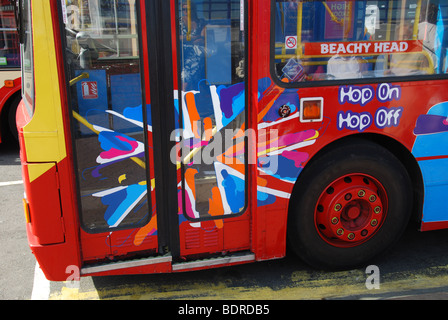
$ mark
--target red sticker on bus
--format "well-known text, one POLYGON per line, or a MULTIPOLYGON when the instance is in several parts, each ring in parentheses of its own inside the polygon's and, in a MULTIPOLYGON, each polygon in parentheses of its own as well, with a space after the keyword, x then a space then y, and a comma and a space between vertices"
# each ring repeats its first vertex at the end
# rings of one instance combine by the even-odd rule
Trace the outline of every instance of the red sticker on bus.
POLYGON ((82 89, 82 95, 83 99, 97 99, 98 97, 98 85, 96 81, 86 81, 81 83, 82 89))
POLYGON ((409 40, 405 41, 367 41, 345 42, 305 43, 305 55, 310 56, 316 56, 351 55, 369 55, 386 54, 397 53, 418 52, 422 52, 422 42, 417 40, 409 40))

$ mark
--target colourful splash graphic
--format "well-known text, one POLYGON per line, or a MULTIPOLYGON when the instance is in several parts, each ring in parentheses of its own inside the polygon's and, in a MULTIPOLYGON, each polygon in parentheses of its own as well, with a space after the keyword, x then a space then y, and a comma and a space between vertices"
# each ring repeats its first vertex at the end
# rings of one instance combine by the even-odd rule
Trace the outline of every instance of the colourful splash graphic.
POLYGON ((446 157, 448 153, 448 102, 444 102, 431 107, 427 114, 418 116, 414 130, 416 137, 412 151, 415 158, 417 158, 423 176, 425 199, 423 211, 423 222, 447 221, 446 211, 448 213, 448 202, 439 200, 446 196, 448 189, 448 161, 446 157))
POLYGON ((145 183, 137 184, 131 185, 124 187, 120 187, 97 193, 93 194, 94 197, 99 197, 102 199, 102 203, 108 207, 104 216, 105 219, 110 227, 117 227, 120 223, 129 213, 136 205, 147 193, 147 187, 145 183))
POLYGON ((144 147, 143 143, 137 141, 125 135, 116 132, 106 131, 101 131, 98 137, 102 149, 106 151, 101 152, 97 159, 98 164, 102 164, 130 158, 128 157, 139 156, 144 153, 144 147))
MULTIPOLYGON (((319 130, 309 130, 295 132, 291 130, 278 135, 279 129, 286 127, 283 122, 299 118, 299 96, 296 90, 288 90, 280 89, 271 83, 271 79, 262 79, 259 83, 259 105, 257 138, 248 140, 245 117, 246 97, 244 82, 228 86, 209 85, 206 81, 199 82, 198 91, 180 92, 182 103, 175 99, 176 116, 183 115, 183 131, 177 135, 177 148, 187 151, 178 160, 179 173, 178 183, 179 224, 187 220, 192 228, 201 227, 202 219, 214 218, 216 228, 222 228, 224 224, 222 217, 243 213, 247 205, 246 166, 247 162, 246 143, 256 145, 256 164, 258 172, 256 197, 258 206, 276 205, 279 199, 288 200, 294 184, 309 157, 308 153, 300 150, 315 143, 319 136, 319 130), (230 145, 224 144, 222 149, 216 148, 207 154, 210 158, 208 162, 198 164, 195 160, 203 160, 203 153, 210 149, 217 140, 226 135, 230 145), (290 108, 291 114, 287 119, 281 118, 277 110, 285 104, 290 108)), ((145 164, 140 158, 145 154, 145 144, 125 133, 118 132, 98 126, 92 125, 92 129, 98 136, 98 142, 102 150, 96 157, 97 166, 90 174, 97 179, 105 178, 99 173, 101 169, 116 163, 131 159, 142 168, 143 181, 126 185, 127 179, 126 172, 119 172, 118 185, 94 193, 90 196, 99 199, 105 207, 104 219, 110 228, 116 228, 137 208, 148 192, 145 170, 145 164)), ((131 108, 125 108, 122 113, 111 111, 103 111, 110 116, 118 118, 140 128, 144 127, 142 105, 131 108)), ((146 237, 158 233, 155 212, 147 225, 132 233, 134 245, 139 246, 146 237)), ((148 109, 147 132, 152 133, 150 113, 148 109)), ((151 180, 151 189, 155 186, 151 180)))
POLYGON ((417 137, 413 147, 412 152, 416 158, 431 156, 440 156, 448 154, 448 149, 447 145, 448 139, 448 102, 444 102, 431 107, 427 114, 421 115, 418 118, 414 129, 414 133, 417 137))
MULTIPOLYGON (((179 148, 188 148, 184 160, 184 183, 179 182, 178 188, 180 211, 193 221, 199 221, 204 218, 234 215, 244 211, 246 204, 246 186, 245 165, 250 160, 245 158, 245 146, 244 137, 248 136, 245 126, 244 116, 245 112, 245 84, 241 83, 229 86, 208 85, 203 80, 198 87, 199 91, 183 92, 182 110, 184 130, 183 141, 179 143, 179 148), (213 166, 195 165, 194 156, 213 142, 212 136, 228 134, 228 128, 232 130, 232 146, 217 151, 212 160, 213 166), (197 199, 203 195, 199 188, 207 179, 215 182, 209 186, 208 195, 207 210, 201 212, 199 208, 205 201, 197 199)), ((258 206, 273 205, 279 198, 289 199, 292 187, 309 157, 308 153, 299 150, 314 143, 319 136, 318 130, 307 130, 299 132, 288 132, 281 135, 274 134, 287 120, 298 119, 300 100, 297 90, 280 89, 272 84, 270 78, 259 80, 259 104, 262 108, 258 114, 258 129, 257 136, 247 140, 257 146, 257 166, 259 175, 257 189, 258 206), (277 109, 285 105, 290 108, 291 113, 288 119, 281 118, 277 109)), ((218 219, 214 221, 219 229, 223 225, 222 220, 218 219)), ((200 222, 191 222, 192 226, 200 227, 200 222)), ((181 214, 180 223, 186 220, 181 214)), ((201 156, 195 159, 201 161, 201 156)))
MULTIPOLYGON (((141 209, 142 205, 147 203, 146 197, 148 192, 148 188, 146 180, 146 165, 144 160, 145 156, 145 147, 144 143, 130 136, 136 132, 136 128, 142 132, 144 127, 142 105, 124 109, 122 114, 108 110, 103 112, 132 125, 129 130, 130 134, 117 132, 101 126, 89 123, 85 118, 74 112, 74 117, 81 123, 97 135, 98 143, 101 150, 95 160, 97 164, 92 170, 83 169, 83 180, 87 179, 86 173, 101 184, 101 181, 110 181, 110 176, 104 176, 103 170, 110 168, 119 168, 124 172, 107 171, 119 177, 115 186, 92 193, 90 197, 99 199, 106 209, 103 216, 104 220, 111 230, 120 226, 127 217, 131 216, 141 209), (126 170, 132 171, 134 178, 139 167, 143 181, 136 183, 128 183, 130 174, 126 170), (134 162, 132 169, 129 166, 129 159, 134 162), (112 165, 123 163, 119 166, 112 165)), ((134 245, 138 246, 142 243, 146 236, 156 234, 157 230, 156 225, 156 216, 153 215, 148 225, 138 231, 134 238, 134 245)), ((147 133, 152 131, 150 116, 147 118, 148 122, 147 133)), ((111 185, 109 182, 105 185, 111 185)))

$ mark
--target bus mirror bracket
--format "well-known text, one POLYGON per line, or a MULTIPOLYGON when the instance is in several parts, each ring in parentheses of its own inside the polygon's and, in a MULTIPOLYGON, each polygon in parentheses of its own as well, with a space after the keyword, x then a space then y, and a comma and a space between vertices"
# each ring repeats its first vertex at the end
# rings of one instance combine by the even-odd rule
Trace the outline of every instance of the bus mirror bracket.
POLYGON ((14 14, 16 25, 17 30, 19 38, 19 42, 20 44, 24 44, 24 35, 25 31, 23 29, 22 17, 23 1, 21 0, 11 0, 11 3, 14 7, 14 14))
POLYGON ((78 56, 81 68, 85 69, 89 69, 92 65, 92 61, 96 61, 98 59, 99 55, 93 40, 87 33, 83 32, 78 32, 76 36, 76 40, 80 48, 80 52, 78 56))

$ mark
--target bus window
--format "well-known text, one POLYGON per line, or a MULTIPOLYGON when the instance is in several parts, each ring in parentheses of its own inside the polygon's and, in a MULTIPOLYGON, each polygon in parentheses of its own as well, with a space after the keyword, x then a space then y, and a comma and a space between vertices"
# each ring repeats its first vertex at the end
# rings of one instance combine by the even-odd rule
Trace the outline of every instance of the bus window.
POLYGON ((207 219, 238 214, 244 212, 246 195, 245 178, 245 140, 243 132, 245 128, 245 102, 246 104, 244 65, 244 19, 240 0, 223 1, 219 0, 179 0, 179 28, 181 72, 181 99, 183 123, 183 140, 186 151, 183 155, 184 197, 185 204, 184 215, 190 220, 207 219))
POLYGON ((277 78, 283 82, 304 82, 320 80, 371 78, 442 74, 446 72, 446 51, 448 43, 446 29, 447 17, 446 7, 437 0, 347 1, 326 1, 276 0, 274 13, 275 17, 275 70, 277 78))
POLYGON ((80 203, 81 221, 84 230, 90 233, 96 233, 115 228, 124 229, 146 225, 151 218, 148 203, 147 171, 145 139, 149 122, 145 106, 142 102, 142 91, 138 41, 136 8, 126 0, 110 1, 100 1, 90 0, 77 2, 65 1, 63 21, 65 25, 66 69, 70 84, 73 135, 80 203))
POLYGON ((14 14, 14 8, 12 4, 8 1, 0 1, 0 6, 0 69, 11 68, 16 68, 20 67, 20 61, 19 42, 16 25, 14 14))
POLYGON ((23 26, 23 44, 21 45, 22 57, 22 96, 29 116, 31 117, 34 113, 34 73, 33 46, 32 28, 31 14, 31 10, 29 2, 23 2, 21 22, 23 26))

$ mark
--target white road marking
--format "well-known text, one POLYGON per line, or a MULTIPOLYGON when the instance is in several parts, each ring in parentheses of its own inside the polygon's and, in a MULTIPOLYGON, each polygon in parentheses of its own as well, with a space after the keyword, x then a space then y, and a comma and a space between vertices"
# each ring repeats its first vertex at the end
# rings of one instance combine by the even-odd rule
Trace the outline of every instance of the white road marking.
POLYGON ((14 181, 0 182, 0 187, 6 186, 15 185, 23 184, 23 181, 21 180, 17 181, 14 181))
POLYGON ((46 279, 46 278, 38 263, 36 262, 34 277, 33 289, 32 291, 31 300, 48 300, 50 295, 50 281, 46 279))

